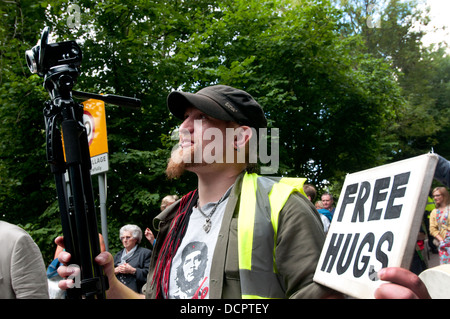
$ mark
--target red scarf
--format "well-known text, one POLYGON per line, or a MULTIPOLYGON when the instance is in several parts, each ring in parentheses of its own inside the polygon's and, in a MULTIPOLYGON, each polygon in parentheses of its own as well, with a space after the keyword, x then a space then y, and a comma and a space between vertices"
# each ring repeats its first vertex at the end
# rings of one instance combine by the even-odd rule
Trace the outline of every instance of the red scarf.
POLYGON ((175 255, 177 250, 180 245, 186 231, 189 221, 189 217, 192 212, 192 208, 197 204, 198 193, 196 189, 182 197, 179 207, 175 216, 171 223, 168 234, 165 239, 157 260, 156 267, 152 281, 152 285, 156 280, 156 298, 159 299, 167 297, 168 293, 170 272, 172 259, 175 255))

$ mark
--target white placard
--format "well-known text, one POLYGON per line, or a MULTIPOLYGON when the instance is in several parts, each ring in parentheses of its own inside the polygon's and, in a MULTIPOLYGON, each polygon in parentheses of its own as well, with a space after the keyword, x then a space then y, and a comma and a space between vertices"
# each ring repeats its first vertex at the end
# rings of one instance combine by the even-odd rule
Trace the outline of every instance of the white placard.
POLYGON ((339 199, 327 236, 314 277, 314 281, 356 298, 373 298, 374 292, 382 282, 378 279, 377 272, 383 267, 403 267, 409 269, 416 242, 438 158, 432 153, 347 175, 339 199))

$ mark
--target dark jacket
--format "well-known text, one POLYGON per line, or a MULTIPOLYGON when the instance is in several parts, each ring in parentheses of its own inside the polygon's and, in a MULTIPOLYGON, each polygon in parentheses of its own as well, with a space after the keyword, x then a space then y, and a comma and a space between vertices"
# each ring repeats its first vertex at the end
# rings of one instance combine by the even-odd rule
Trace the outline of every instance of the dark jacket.
MULTIPOLYGON (((152 250, 138 246, 134 253, 126 262, 133 267, 137 269, 135 274, 118 274, 117 278, 128 287, 136 292, 141 293, 142 286, 145 284, 149 270, 149 266, 151 257, 152 250)), ((114 257, 114 265, 116 268, 121 261, 121 257, 124 249, 120 250, 114 257)))
MULTIPOLYGON (((286 285, 286 298, 320 298, 330 293, 329 289, 313 282, 313 276, 319 259, 325 236, 320 218, 314 207, 306 197, 297 193, 291 196, 280 213, 276 253, 276 263, 286 285)), ((237 224, 240 196, 242 185, 242 174, 237 180, 230 194, 226 208, 213 257, 210 276, 210 299, 241 298, 237 238, 237 224)), ((158 255, 169 228, 171 222, 175 215, 179 205, 179 201, 169 207, 155 218, 155 226, 159 231, 153 254, 146 286, 146 298, 155 298, 156 294, 155 288, 156 284, 152 285, 153 273, 158 255)))
POLYGON ((450 186, 450 162, 446 159, 439 155, 438 156, 438 161, 435 172, 434 178, 448 187, 450 186))

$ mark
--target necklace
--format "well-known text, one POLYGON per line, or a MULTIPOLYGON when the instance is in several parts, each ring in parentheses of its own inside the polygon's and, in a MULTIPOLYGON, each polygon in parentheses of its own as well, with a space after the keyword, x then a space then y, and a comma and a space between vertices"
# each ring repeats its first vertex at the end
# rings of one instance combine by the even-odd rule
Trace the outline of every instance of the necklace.
POLYGON ((198 198, 197 203, 197 207, 200 213, 206 218, 205 223, 203 226, 204 231, 208 234, 211 229, 212 225, 211 218, 212 216, 215 212, 219 204, 224 201, 227 197, 229 193, 229 191, 227 191, 222 197, 214 206, 210 214, 208 215, 205 214, 200 207, 199 200, 198 198))

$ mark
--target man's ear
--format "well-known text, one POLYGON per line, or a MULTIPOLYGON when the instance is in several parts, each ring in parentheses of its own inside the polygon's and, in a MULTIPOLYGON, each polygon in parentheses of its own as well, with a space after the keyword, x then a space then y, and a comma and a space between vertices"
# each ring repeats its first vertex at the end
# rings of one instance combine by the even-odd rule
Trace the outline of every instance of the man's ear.
POLYGON ((248 143, 251 138, 253 133, 251 127, 247 126, 240 126, 235 130, 234 145, 234 149, 238 150, 245 149, 246 144, 248 143))

